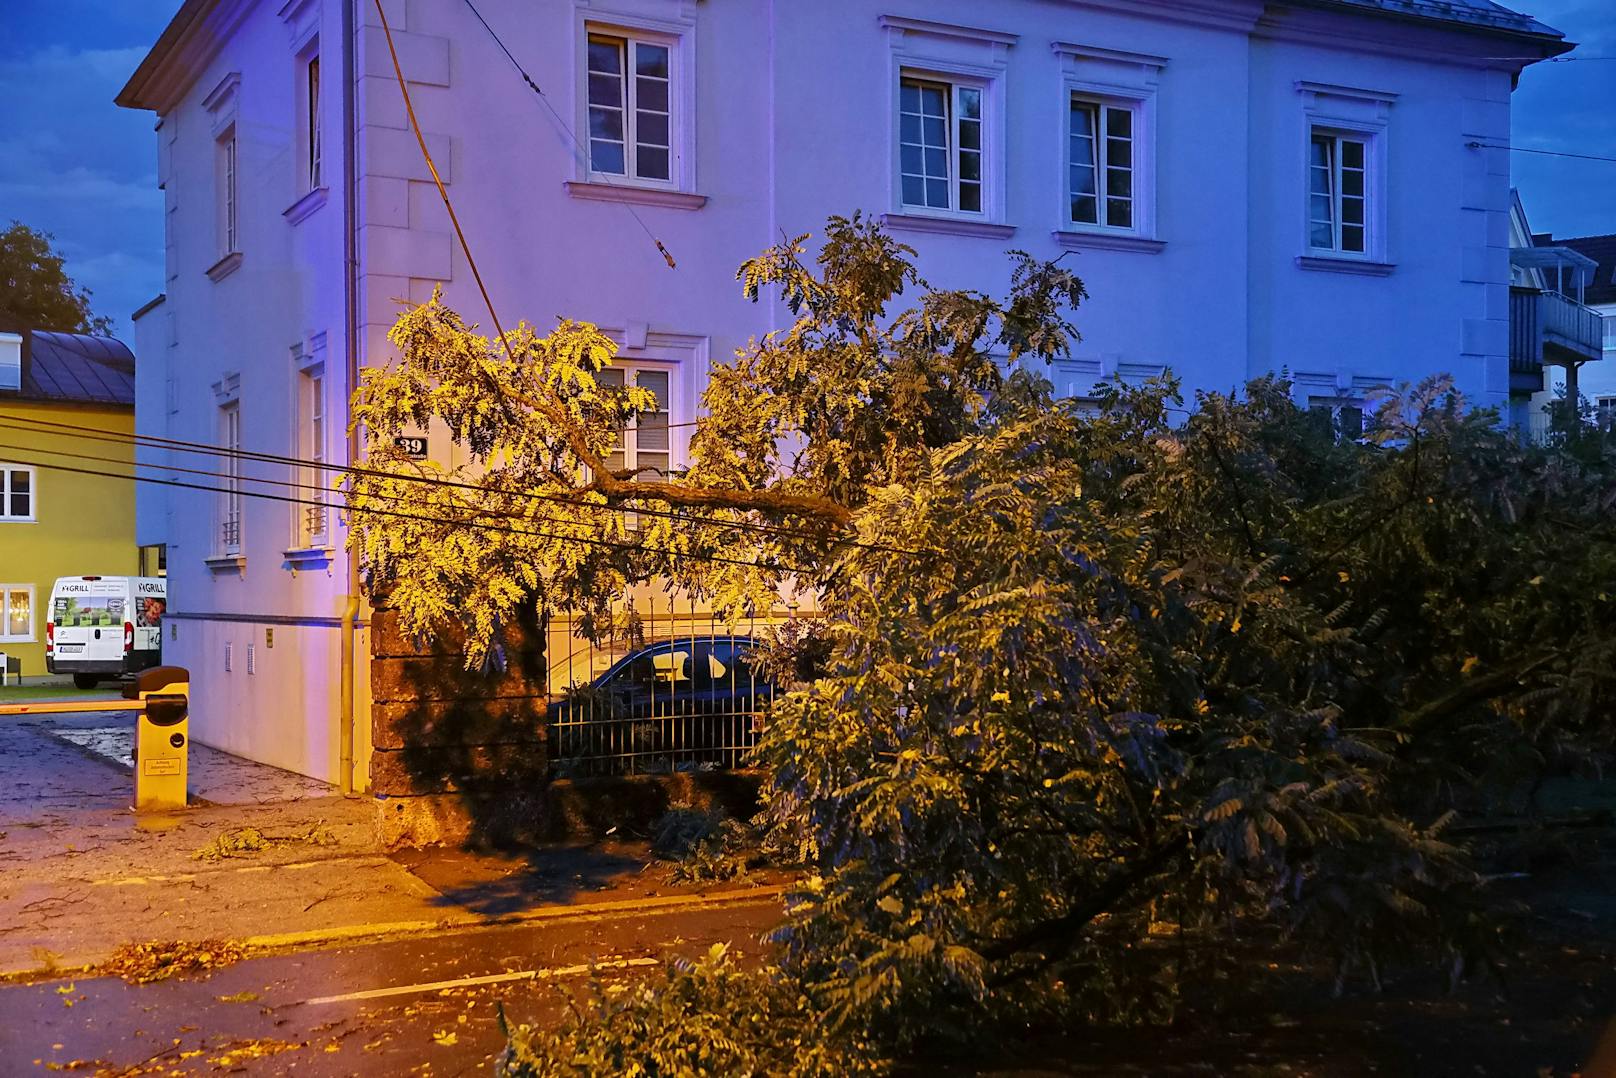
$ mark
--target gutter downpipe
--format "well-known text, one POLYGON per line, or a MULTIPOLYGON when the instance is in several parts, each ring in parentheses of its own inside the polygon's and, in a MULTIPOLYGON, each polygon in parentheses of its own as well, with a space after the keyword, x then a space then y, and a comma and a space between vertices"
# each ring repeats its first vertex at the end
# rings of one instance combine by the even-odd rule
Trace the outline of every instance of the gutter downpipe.
MULTIPOLYGON (((344 252, 344 292, 346 351, 346 394, 344 412, 347 421, 347 462, 350 466, 359 459, 359 437, 352 424, 352 396, 358 384, 358 295, 356 135, 356 46, 355 5, 360 0, 342 0, 343 82, 343 166, 346 189, 343 205, 344 252)), ((356 619, 361 603, 358 559, 350 544, 347 554, 347 592, 344 597, 340 637, 339 789, 344 797, 355 797, 356 672, 356 619)))

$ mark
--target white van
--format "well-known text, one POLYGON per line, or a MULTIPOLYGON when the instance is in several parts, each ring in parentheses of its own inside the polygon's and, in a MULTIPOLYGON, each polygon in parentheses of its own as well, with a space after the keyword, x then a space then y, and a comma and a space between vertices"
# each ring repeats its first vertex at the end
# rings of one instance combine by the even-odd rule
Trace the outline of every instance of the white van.
POLYGON ((103 677, 121 677, 161 664, 162 619, 166 611, 166 579, 153 577, 85 576, 58 578, 53 587, 46 630, 46 665, 49 672, 73 675, 75 685, 82 689, 93 688, 103 677))

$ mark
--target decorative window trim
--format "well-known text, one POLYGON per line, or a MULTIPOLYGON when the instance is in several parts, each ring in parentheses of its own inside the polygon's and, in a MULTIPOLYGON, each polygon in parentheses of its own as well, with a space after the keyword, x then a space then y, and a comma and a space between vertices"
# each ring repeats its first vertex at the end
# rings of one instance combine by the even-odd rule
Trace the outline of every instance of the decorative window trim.
POLYGON ((38 633, 37 595, 34 583, 16 583, 0 583, 0 644, 25 643, 37 643, 38 633), (10 602, 12 594, 18 591, 27 592, 27 631, 22 634, 9 632, 11 617, 10 602))
POLYGON ((1300 249, 1296 265, 1307 270, 1334 270, 1384 276, 1394 268, 1389 242, 1388 154, 1390 111, 1398 96, 1394 93, 1299 80, 1295 85, 1303 103, 1298 153, 1299 174, 1297 228, 1300 249), (1361 252, 1314 248, 1311 241, 1311 156, 1315 132, 1358 139, 1364 143, 1365 181, 1365 249, 1361 252), (1358 270, 1344 268, 1343 263, 1359 263, 1365 268, 1358 270))
MULTIPOLYGON (((1006 91, 1010 49, 1019 39, 1018 35, 895 16, 878 16, 878 23, 889 36, 888 95, 887 101, 890 187, 888 219, 898 221, 897 228, 912 223, 901 220, 922 218, 1003 226, 1006 222, 1008 153, 1006 91), (972 85, 981 90, 981 211, 944 209, 908 204, 903 201, 901 144, 902 82, 906 77, 958 85, 972 85)), ((950 132, 950 176, 953 181, 958 149, 952 142, 956 133, 950 132)), ((935 229, 968 235, 985 233, 966 229, 935 229)))
POLYGON ((1059 118, 1060 171, 1057 242, 1070 249, 1097 249, 1159 252, 1164 245, 1157 237, 1157 96, 1167 57, 1059 41, 1050 44, 1060 63, 1062 79, 1059 118), (1098 177, 1099 222, 1079 221, 1073 217, 1070 181, 1071 164, 1071 113, 1074 100, 1112 109, 1127 109, 1131 114, 1131 224, 1127 227, 1104 224, 1104 177, 1098 177))
POLYGON ((241 260, 231 263, 231 256, 242 254, 240 198, 240 146, 237 127, 233 120, 215 135, 214 146, 216 248, 220 257, 206 272, 216 282, 235 270, 241 260))
POLYGON ((1091 226, 1072 226, 1067 229, 1053 231, 1052 235, 1058 245, 1069 250, 1100 250, 1123 251, 1151 254, 1161 253, 1166 248, 1166 241, 1128 233, 1118 229, 1098 229, 1091 226))
POLYGON ((224 485, 215 496, 216 508, 213 556, 207 559, 211 569, 214 562, 224 562, 235 559, 244 564, 244 472, 241 455, 241 408, 238 396, 220 402, 217 414, 222 463, 225 470, 224 485))
POLYGON ((212 383, 211 389, 217 404, 221 407, 239 401, 241 388, 241 375, 239 371, 226 371, 219 381, 212 383))
POLYGON ((0 461, 0 525, 13 524, 34 524, 39 522, 39 498, 38 467, 31 465, 0 461), (25 515, 11 515, 12 492, 11 487, 12 472, 27 472, 29 477, 27 490, 29 512, 25 515))
POLYGON ((698 405, 711 373, 711 340, 705 336, 653 331, 643 322, 629 322, 622 328, 607 328, 602 331, 619 345, 614 364, 670 369, 670 471, 685 468, 689 466, 689 442, 698 405))
POLYGON ((204 271, 207 277, 214 282, 220 281, 227 277, 238 269, 244 260, 242 252, 236 251, 225 255, 204 271))
MULTIPOLYGON (((697 105, 695 82, 697 67, 694 11, 681 6, 677 17, 667 18, 607 9, 578 0, 574 18, 574 130, 581 132, 582 149, 575 156, 575 181, 585 185, 693 194, 697 185, 696 159, 697 105), (628 130, 625 123, 625 174, 595 172, 591 165, 589 143, 588 47, 591 34, 647 41, 669 47, 669 180, 633 176, 627 155, 628 130)), ((569 194, 588 198, 589 194, 578 194, 568 187, 569 194)))
POLYGON ((996 239, 1008 239, 1016 233, 1016 226, 968 219, 962 214, 956 216, 951 214, 918 212, 919 207, 904 207, 907 212, 882 214, 881 221, 884 226, 895 230, 996 239))
POLYGON ((203 99, 202 107, 210 116, 211 134, 217 141, 227 130, 235 125, 239 111, 241 74, 233 71, 226 74, 203 99))
POLYGON ((305 193, 282 213, 290 225, 298 225, 327 203, 329 194, 329 187, 321 186, 305 193))
POLYGON ((321 6, 318 0, 286 0, 279 10, 278 15, 286 25, 293 51, 301 51, 317 33, 321 19, 321 6))
POLYGON ((708 201, 706 196, 686 192, 626 185, 617 182, 607 183, 584 181, 563 181, 563 187, 571 197, 584 200, 636 204, 686 210, 700 210, 708 201))
POLYGON ((1312 254, 1296 256, 1295 262, 1299 268, 1309 271, 1332 272, 1354 275, 1386 277, 1394 274, 1397 264, 1370 260, 1349 251, 1329 254, 1316 251, 1312 254))

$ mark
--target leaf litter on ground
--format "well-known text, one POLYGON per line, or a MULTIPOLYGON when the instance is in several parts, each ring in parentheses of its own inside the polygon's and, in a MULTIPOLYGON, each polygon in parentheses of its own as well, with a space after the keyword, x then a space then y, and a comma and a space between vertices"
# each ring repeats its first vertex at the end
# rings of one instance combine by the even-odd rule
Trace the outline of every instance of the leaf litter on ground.
POLYGON ((229 829, 218 835, 212 842, 196 851, 194 859, 215 862, 226 859, 249 857, 274 848, 304 845, 325 847, 337 845, 339 841, 333 829, 321 821, 291 835, 268 835, 258 828, 249 826, 229 829))
POLYGON ((244 958, 244 948, 238 943, 220 940, 182 941, 135 943, 123 945, 100 967, 99 973, 117 976, 131 984, 144 984, 183 974, 207 974, 214 969, 230 965, 244 958))

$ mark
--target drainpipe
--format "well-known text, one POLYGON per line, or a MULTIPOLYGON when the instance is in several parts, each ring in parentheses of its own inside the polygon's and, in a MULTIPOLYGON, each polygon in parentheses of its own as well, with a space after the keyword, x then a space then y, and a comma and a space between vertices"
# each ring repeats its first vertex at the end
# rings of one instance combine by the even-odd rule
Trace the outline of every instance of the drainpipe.
MULTIPOLYGON (((352 395, 358 383, 359 316, 358 295, 356 125, 356 83, 357 79, 355 5, 361 0, 342 0, 343 118, 343 173, 346 189, 343 202, 346 369, 344 414, 347 419, 347 462, 350 466, 359 459, 359 438, 352 426, 352 395)), ((354 796, 355 738, 357 720, 356 691, 355 621, 361 604, 358 560, 351 546, 347 553, 347 592, 344 597, 340 637, 339 787, 343 796, 354 796)))

